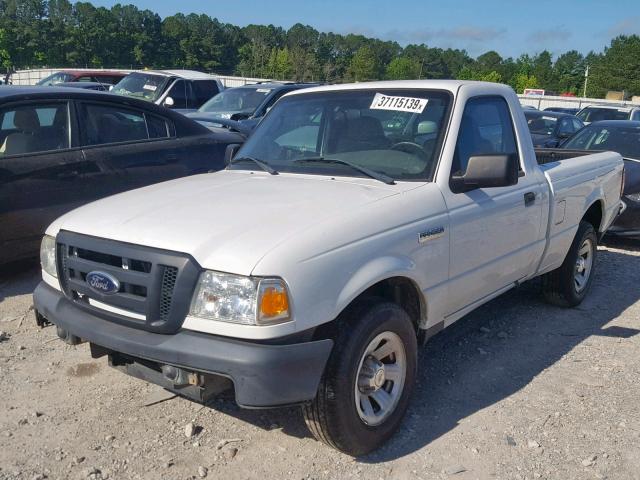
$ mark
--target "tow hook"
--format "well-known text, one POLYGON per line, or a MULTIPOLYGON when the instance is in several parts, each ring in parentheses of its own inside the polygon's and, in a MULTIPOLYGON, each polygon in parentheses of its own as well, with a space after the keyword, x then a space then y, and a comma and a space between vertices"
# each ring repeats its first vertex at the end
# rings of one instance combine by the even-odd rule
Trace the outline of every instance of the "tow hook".
POLYGON ((63 340, 66 343, 70 345, 78 345, 84 342, 82 339, 70 333, 66 330, 60 327, 61 326, 56 326, 56 332, 59 338, 63 340))
POLYGON ((199 386, 203 383, 201 377, 197 373, 189 372, 181 368, 170 365, 163 365, 161 368, 163 375, 166 379, 173 383, 174 387, 180 387, 190 385, 199 386))
POLYGON ((35 312, 36 323, 38 327, 43 328, 53 325, 50 321, 39 312, 36 309, 35 312))

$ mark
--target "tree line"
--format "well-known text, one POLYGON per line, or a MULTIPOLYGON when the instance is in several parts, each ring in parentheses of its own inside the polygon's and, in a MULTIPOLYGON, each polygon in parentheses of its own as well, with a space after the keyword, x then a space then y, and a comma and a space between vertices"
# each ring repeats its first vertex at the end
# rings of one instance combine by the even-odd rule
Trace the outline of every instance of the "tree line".
POLYGON ((0 0, 0 64, 4 70, 46 67, 183 68, 243 76, 302 81, 346 82, 382 79, 438 79, 449 78, 485 80, 509 84, 520 93, 526 88, 541 88, 558 93, 582 94, 585 81, 585 69, 589 66, 588 97, 603 97, 608 90, 624 91, 629 95, 640 95, 640 37, 636 35, 615 37, 602 52, 591 52, 586 55, 574 50, 555 56, 545 50, 535 55, 524 54, 516 58, 504 58, 493 50, 474 58, 464 50, 413 44, 402 46, 398 43, 354 34, 345 35, 321 32, 307 25, 297 24, 288 29, 271 25, 234 26, 203 14, 178 14, 162 18, 157 13, 131 5, 116 5, 110 8, 96 7, 88 2, 72 3, 68 0, 0 0))

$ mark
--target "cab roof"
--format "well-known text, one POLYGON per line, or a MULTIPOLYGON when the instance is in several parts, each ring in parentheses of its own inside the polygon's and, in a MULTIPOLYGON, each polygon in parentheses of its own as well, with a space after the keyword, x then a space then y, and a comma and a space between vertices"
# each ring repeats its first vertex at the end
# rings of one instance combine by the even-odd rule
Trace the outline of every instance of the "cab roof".
POLYGON ((201 79, 206 80, 215 79, 214 76, 206 73, 192 70, 141 70, 137 73, 145 73, 161 75, 166 76, 175 76, 181 78, 192 80, 196 80, 201 79))
POLYGON ((549 117, 558 119, 568 117, 574 118, 578 118, 574 115, 569 113, 562 112, 548 111, 542 111, 531 109, 524 109, 524 113, 526 117, 538 117, 536 118, 545 117, 549 117))
POLYGON ((613 105, 592 104, 584 107, 583 109, 595 108, 602 109, 607 109, 625 112, 630 112, 634 109, 640 108, 640 105, 617 105, 619 106, 613 105))
POLYGON ((454 93, 464 86, 474 86, 476 87, 484 85, 494 90, 513 91, 510 87, 498 83, 462 80, 393 80, 389 81, 380 81, 344 84, 339 84, 307 88, 291 92, 286 95, 299 95, 320 92, 340 91, 351 90, 394 89, 413 89, 446 90, 454 93))

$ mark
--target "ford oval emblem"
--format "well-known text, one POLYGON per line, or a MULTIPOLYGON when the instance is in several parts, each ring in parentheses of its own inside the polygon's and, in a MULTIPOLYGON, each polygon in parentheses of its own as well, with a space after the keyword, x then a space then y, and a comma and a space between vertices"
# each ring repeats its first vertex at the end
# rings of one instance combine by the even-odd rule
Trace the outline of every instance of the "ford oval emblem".
POLYGON ((86 282, 91 289, 99 293, 108 295, 117 293, 120 288, 120 281, 108 273, 97 271, 92 271, 86 275, 86 282))

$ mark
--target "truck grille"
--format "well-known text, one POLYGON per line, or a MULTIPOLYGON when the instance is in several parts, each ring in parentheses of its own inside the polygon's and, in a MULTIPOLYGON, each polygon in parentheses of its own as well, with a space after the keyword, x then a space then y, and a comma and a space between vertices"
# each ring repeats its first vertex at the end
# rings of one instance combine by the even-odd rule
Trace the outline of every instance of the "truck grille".
POLYGON ((60 284, 66 296, 80 306, 109 320, 160 333, 172 333, 179 329, 188 311, 191 298, 201 268, 191 257, 185 254, 124 243, 62 231, 57 235, 57 259, 60 284), (106 294, 90 287, 85 278, 91 272, 101 272, 118 280, 119 288, 117 292, 106 294))

